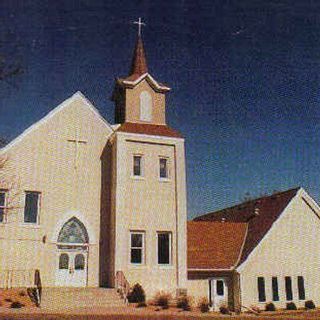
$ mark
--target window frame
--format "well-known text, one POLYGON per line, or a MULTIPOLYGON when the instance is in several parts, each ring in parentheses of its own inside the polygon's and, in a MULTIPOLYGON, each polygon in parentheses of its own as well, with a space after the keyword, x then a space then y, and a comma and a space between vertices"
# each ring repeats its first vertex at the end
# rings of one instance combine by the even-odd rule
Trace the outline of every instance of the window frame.
POLYGON ((133 178, 140 179, 144 178, 144 156, 141 154, 133 154, 132 159, 132 163, 131 174, 133 178), (135 172, 135 158, 140 158, 140 175, 136 175, 135 172))
POLYGON ((298 294, 299 300, 303 301, 306 300, 305 285, 304 277, 302 276, 298 276, 297 278, 297 282, 298 294))
POLYGON ((139 97, 139 119, 140 121, 149 123, 152 122, 153 116, 153 98, 151 94, 151 93, 146 90, 144 90, 140 92, 139 97))
POLYGON ((290 276, 285 276, 285 289, 286 297, 286 301, 293 301, 293 294, 292 277, 290 276))
POLYGON ((41 202, 42 194, 40 191, 36 191, 28 190, 24 192, 24 205, 23 220, 23 224, 26 225, 39 225, 40 223, 40 216, 41 202), (27 199, 27 194, 36 194, 38 195, 37 204, 37 211, 36 222, 31 222, 25 221, 25 214, 27 199))
POLYGON ((279 285, 278 278, 276 277, 272 277, 272 284, 271 282, 272 288, 271 287, 272 291, 272 301, 280 301, 279 290, 279 285))
POLYGON ((145 265, 146 262, 145 257, 145 231, 135 230, 130 230, 129 243, 129 262, 131 265, 138 266, 145 265), (141 262, 132 262, 131 257, 132 249, 136 249, 134 250, 140 249, 141 251, 141 262), (142 237, 142 247, 132 247, 132 235, 141 235, 142 237))
POLYGON ((161 267, 173 266, 172 265, 172 232, 170 231, 157 231, 157 265, 161 267), (169 236, 169 262, 167 263, 159 263, 159 235, 161 235, 162 234, 168 234, 169 236))
POLYGON ((159 163, 158 161, 159 166, 159 170, 158 172, 160 181, 166 181, 170 180, 170 172, 169 168, 170 162, 169 158, 165 156, 159 156, 159 163), (165 160, 166 162, 166 177, 161 177, 161 160, 165 160))
POLYGON ((8 194, 8 190, 6 189, 0 189, 0 193, 3 194, 4 194, 4 201, 3 206, 0 206, 0 209, 4 210, 3 211, 3 218, 1 222, 0 220, 0 225, 3 224, 5 224, 7 221, 7 206, 8 194))
POLYGON ((257 282, 258 296, 258 301, 261 302, 266 302, 266 293, 265 278, 261 276, 257 278, 257 282))

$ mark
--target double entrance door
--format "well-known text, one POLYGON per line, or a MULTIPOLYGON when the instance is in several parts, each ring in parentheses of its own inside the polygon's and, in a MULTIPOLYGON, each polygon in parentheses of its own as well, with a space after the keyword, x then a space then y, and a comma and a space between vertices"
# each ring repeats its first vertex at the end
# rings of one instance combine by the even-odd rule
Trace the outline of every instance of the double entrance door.
POLYGON ((56 286, 73 287, 85 287, 87 284, 87 267, 88 255, 87 248, 83 247, 66 246, 58 248, 57 261, 56 286))

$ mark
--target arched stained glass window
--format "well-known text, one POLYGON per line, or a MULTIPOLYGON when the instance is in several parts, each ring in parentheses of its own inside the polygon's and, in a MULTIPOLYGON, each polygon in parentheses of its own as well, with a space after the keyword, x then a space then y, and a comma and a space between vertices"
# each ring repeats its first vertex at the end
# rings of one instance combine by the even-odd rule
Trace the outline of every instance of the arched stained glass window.
POLYGON ((75 263, 74 261, 75 266, 75 270, 84 270, 85 264, 85 259, 83 254, 77 254, 75 257, 75 263))
POLYGON ((69 258, 68 254, 64 253, 63 252, 60 256, 59 261, 59 269, 68 269, 69 267, 69 258))
POLYGON ((140 120, 145 121, 151 121, 152 119, 152 98, 150 94, 146 91, 142 91, 140 95, 140 120))
POLYGON ((60 232, 58 238, 58 243, 70 243, 74 244, 75 243, 79 244, 88 243, 89 241, 88 235, 85 227, 77 218, 73 217, 65 223, 60 232))

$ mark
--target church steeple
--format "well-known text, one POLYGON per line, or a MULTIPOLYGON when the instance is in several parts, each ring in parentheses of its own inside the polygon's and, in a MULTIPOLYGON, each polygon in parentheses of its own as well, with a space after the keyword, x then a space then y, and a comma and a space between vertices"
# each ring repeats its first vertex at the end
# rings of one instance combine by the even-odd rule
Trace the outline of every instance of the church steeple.
POLYGON ((132 60, 132 62, 129 76, 135 75, 140 76, 146 73, 148 73, 148 69, 147 64, 145 53, 142 39, 141 35, 138 35, 138 36, 132 60))

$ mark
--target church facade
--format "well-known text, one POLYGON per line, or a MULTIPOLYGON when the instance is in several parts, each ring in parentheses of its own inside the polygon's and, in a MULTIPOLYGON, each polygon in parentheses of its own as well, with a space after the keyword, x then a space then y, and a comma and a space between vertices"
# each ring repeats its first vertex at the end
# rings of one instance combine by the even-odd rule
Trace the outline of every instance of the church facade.
POLYGON ((186 287, 187 276, 186 255, 186 186, 184 140, 179 133, 167 126, 165 116, 165 95, 171 88, 157 82, 148 72, 142 40, 139 35, 135 48, 129 77, 117 79, 112 97, 115 104, 115 124, 111 125, 102 117, 91 103, 79 92, 68 99, 6 146, 0 150, 1 165, 0 194, 0 287, 22 287, 32 284, 35 270, 39 270, 43 287, 114 287, 117 273, 121 273, 130 284, 140 283, 148 295, 164 289, 173 293, 186 287))

